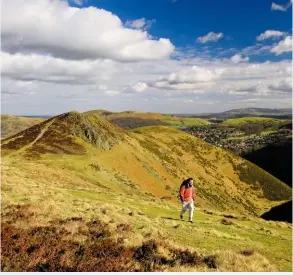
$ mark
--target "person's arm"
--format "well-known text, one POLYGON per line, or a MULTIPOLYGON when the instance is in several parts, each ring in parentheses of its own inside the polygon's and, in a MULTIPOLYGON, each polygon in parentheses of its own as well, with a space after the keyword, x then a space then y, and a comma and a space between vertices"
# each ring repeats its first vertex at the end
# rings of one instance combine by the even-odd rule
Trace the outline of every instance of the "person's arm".
POLYGON ((180 190, 180 199, 183 204, 184 201, 184 196, 185 190, 185 186, 183 185, 180 190))
POLYGON ((192 197, 193 201, 195 201, 195 198, 196 190, 197 189, 193 188, 193 192, 192 197))

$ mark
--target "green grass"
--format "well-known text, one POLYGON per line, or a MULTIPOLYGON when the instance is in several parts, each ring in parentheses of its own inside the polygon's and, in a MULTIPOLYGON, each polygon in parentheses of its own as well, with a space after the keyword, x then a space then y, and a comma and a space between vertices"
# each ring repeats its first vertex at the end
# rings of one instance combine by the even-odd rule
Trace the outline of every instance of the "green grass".
MULTIPOLYGON (((177 128, 181 128, 191 126, 209 125, 211 123, 205 119, 195 118, 190 118, 186 117, 182 118, 171 115, 156 113, 146 113, 134 112, 129 112, 111 113, 103 112, 106 118, 116 123, 121 127, 125 129, 133 129, 146 126, 157 125, 163 125, 167 124, 171 127, 177 128)), ((96 113, 98 114, 102 112, 96 111, 98 112, 92 111, 91 113, 96 113)))
POLYGON ((279 124, 283 122, 289 122, 289 120, 283 120, 270 118, 260 117, 244 117, 240 118, 234 119, 229 119, 219 124, 221 126, 235 126, 243 124, 252 123, 261 123, 265 122, 268 123, 279 124))
POLYGON ((280 126, 288 123, 292 121, 288 120, 285 120, 269 118, 261 117, 244 117, 240 118, 234 119, 229 119, 217 125, 220 127, 233 127, 238 129, 246 133, 247 134, 259 134, 263 132, 270 131, 274 131, 278 130, 280 126))
MULTIPOLYGON (((224 140, 240 140, 250 138, 252 138, 256 136, 256 134, 249 134, 251 135, 247 135, 236 137, 230 137, 224 140)), ((273 130, 265 130, 267 131, 263 131, 259 134, 262 136, 268 135, 273 133, 277 133, 279 131, 273 130)))
MULTIPOLYGON (((55 215, 61 210, 63 218, 75 216, 80 216, 90 218, 100 218, 106 221, 114 218, 116 225, 124 221, 134 228, 137 235, 146 235, 150 234, 155 238, 159 232, 168 241, 182 247, 189 247, 206 254, 211 254, 218 250, 227 250, 238 251, 251 248, 266 257, 282 271, 291 271, 291 229, 286 225, 247 218, 244 219, 240 216, 235 219, 231 219, 233 225, 224 225, 220 223, 224 213, 214 211, 212 215, 204 213, 202 209, 196 207, 194 217, 194 224, 186 223, 187 213, 185 215, 185 221, 180 221, 178 218, 180 207, 179 203, 175 204, 159 200, 151 200, 147 198, 141 198, 135 195, 119 197, 114 193, 107 193, 81 190, 72 188, 73 189, 57 189, 50 195, 54 197, 54 209, 46 213, 42 209, 44 206, 45 201, 39 203, 39 210, 44 214, 43 217, 48 218, 55 215), (64 209, 67 205, 71 205, 71 207, 64 209), (60 196, 53 196, 56 192, 60 196), (133 216, 128 215, 133 212, 133 216)), ((26 203, 31 201, 28 195, 26 203)), ((43 188, 47 189, 47 185, 43 185, 43 188)))
POLYGON ((256 136, 254 135, 245 135, 247 136, 234 137, 230 137, 226 139, 223 140, 242 140, 248 138, 256 136))
POLYGON ((278 201, 283 200, 290 200, 291 198, 290 190, 293 190, 289 186, 282 182, 278 180, 270 174, 253 164, 247 161, 246 165, 238 165, 237 169, 239 174, 239 178, 250 185, 252 189, 262 189, 263 196, 270 200, 274 200, 278 201), (274 184, 277 180, 278 184, 274 184))
MULTIPOLYGON (((291 239, 291 234, 290 230, 283 228, 278 228, 274 225, 267 222, 259 222, 251 220, 243 221, 235 220, 231 226, 223 225, 219 222, 222 217, 215 215, 210 215, 203 213, 201 209, 195 209, 194 219, 195 223, 192 225, 186 222, 182 222, 178 220, 178 214, 180 206, 167 205, 163 208, 158 200, 156 203, 149 203, 142 205, 141 203, 125 202, 118 204, 122 207, 133 207, 136 211, 139 210, 146 214, 155 227, 160 229, 160 231, 166 235, 170 241, 178 243, 184 246, 195 247, 203 252, 210 253, 213 251, 221 249, 230 249, 235 246, 236 241, 238 250, 252 248, 273 261, 277 258, 275 263, 283 265, 284 270, 291 270, 290 259, 290 254, 293 252, 288 243, 291 239), (274 251, 269 248, 274 246, 274 251), (175 225, 180 225, 175 229, 175 225)), ((187 220, 187 212, 184 219, 187 220)), ((143 222, 139 224, 148 225, 143 222)))
POLYGON ((192 126, 198 126, 211 125, 209 124, 211 123, 206 120, 197 118, 171 118, 173 117, 166 119, 162 120, 167 123, 171 126, 177 128, 182 128, 192 126))
POLYGON ((268 135, 273 133, 277 133, 279 131, 273 130, 266 130, 268 131, 264 131, 260 134, 263 135, 268 135))
MULTIPOLYGON (((96 147, 84 140, 88 135, 76 138, 75 142, 85 150, 85 155, 55 154, 41 154, 39 158, 25 158, 21 152, 15 151, 13 156, 4 156, 2 160, 2 211, 6 212, 11 205, 28 205, 37 214, 31 220, 29 225, 16 220, 16 226, 21 227, 45 224, 52 220, 71 217, 78 217, 100 219, 113 228, 121 223, 128 223, 134 230, 127 238, 128 245, 139 244, 149 239, 164 240, 183 248, 188 247, 206 254, 213 254, 218 250, 222 251, 227 250, 236 252, 250 247, 266 257, 281 271, 291 271, 291 226, 285 223, 269 222, 258 219, 253 213, 280 202, 268 200, 284 200, 293 191, 286 188, 278 181, 258 168, 229 153, 167 126, 150 126, 129 131, 126 136, 127 140, 115 145, 109 151, 96 147), (191 224, 179 220, 180 204, 176 198, 178 188, 185 175, 194 175, 196 185, 198 189, 194 219, 195 223, 191 224), (220 222, 226 213, 235 215, 231 225, 225 225, 220 222), (172 196, 170 201, 159 199, 164 196, 172 196), (213 209, 212 214, 204 213, 205 208, 213 209), (261 196, 263 187, 265 196, 261 196)), ((83 125, 92 124, 86 119, 83 125)), ((85 133, 78 128, 80 135, 85 133)))

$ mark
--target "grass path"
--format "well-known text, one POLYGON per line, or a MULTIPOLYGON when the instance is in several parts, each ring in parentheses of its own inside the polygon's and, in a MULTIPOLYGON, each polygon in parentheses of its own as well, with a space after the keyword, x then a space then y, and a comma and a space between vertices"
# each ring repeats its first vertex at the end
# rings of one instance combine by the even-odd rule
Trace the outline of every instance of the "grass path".
POLYGON ((24 146, 20 149, 8 155, 9 158, 13 157, 17 155, 19 155, 27 150, 27 149, 32 148, 35 143, 42 138, 44 134, 48 131, 49 127, 54 123, 55 119, 53 119, 49 121, 41 131, 37 137, 30 143, 24 146))

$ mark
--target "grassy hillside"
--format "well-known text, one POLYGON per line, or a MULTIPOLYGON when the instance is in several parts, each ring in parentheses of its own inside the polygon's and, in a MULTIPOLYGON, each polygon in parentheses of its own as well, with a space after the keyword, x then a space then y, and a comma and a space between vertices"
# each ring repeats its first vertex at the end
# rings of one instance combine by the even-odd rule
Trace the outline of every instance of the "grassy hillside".
POLYGON ((272 130, 276 130, 283 125, 287 124, 292 121, 288 120, 276 119, 272 118, 260 117, 244 117, 240 118, 232 119, 225 120, 225 121, 218 124, 221 127, 233 127, 243 131, 247 133, 248 134, 253 134, 260 133, 264 131, 272 130))
POLYGON ((94 111, 87 112, 89 113, 94 113, 105 116, 109 120, 118 125, 124 129, 132 129, 140 127, 159 125, 168 125, 177 128, 179 128, 196 125, 198 126, 203 125, 209 125, 210 123, 206 120, 198 118, 178 117, 172 115, 168 115, 157 113, 143 113, 131 111, 117 113, 109 112, 102 110, 98 110, 94 111))
POLYGON ((32 118, 20 117, 8 115, 1 115, 1 138, 5 138, 13 135, 19 132, 32 126, 40 123, 46 119, 40 118, 32 118))
POLYGON ((2 146, 2 226, 2 249, 3 253, 2 270, 99 271, 129 270, 146 271, 162 270, 177 271, 250 271, 291 270, 291 225, 285 223, 266 221, 257 218, 267 209, 290 199, 292 189, 257 167, 238 157, 170 127, 162 126, 145 127, 126 132, 93 113, 82 114, 74 112, 56 117, 5 140, 2 146), (179 186, 183 177, 193 176, 197 187, 195 223, 191 224, 178 220, 180 205, 176 198, 179 186), (58 244, 58 250, 50 249, 50 245, 58 244), (96 251, 103 251, 98 256, 96 251), (104 252, 103 247, 110 248, 104 252))
POLYGON ((225 121, 218 125, 227 126, 235 126, 244 124, 257 123, 262 123, 279 124, 284 122, 288 122, 288 120, 283 120, 270 118, 260 117, 241 117, 243 118, 229 119, 225 121))
POLYGON ((260 117, 280 119, 292 119, 292 108, 271 109, 269 108, 245 108, 243 109, 235 109, 222 112, 218 113, 206 113, 194 115, 194 116, 208 119, 209 118, 215 118, 223 120, 230 119, 245 117, 260 117))
POLYGON ((44 153, 61 154, 69 154, 78 155, 87 153, 86 148, 80 143, 83 141, 94 147, 105 149, 110 149, 115 144, 120 142, 123 138, 124 134, 121 129, 107 121, 107 120, 94 114, 90 115, 84 115, 74 111, 72 112, 63 114, 52 118, 3 140, 2 143, 2 149, 17 150, 24 153, 25 156, 37 157, 44 153))

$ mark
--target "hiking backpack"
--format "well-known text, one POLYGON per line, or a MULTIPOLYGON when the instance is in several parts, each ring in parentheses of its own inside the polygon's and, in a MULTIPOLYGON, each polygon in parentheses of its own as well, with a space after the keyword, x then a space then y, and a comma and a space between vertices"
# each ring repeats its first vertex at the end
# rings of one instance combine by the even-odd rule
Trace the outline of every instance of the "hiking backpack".
POLYGON ((181 200, 181 196, 180 191, 183 185, 184 186, 186 187, 189 181, 189 179, 185 179, 185 181, 184 179, 180 186, 178 193, 180 193, 178 195, 178 199, 181 200))

